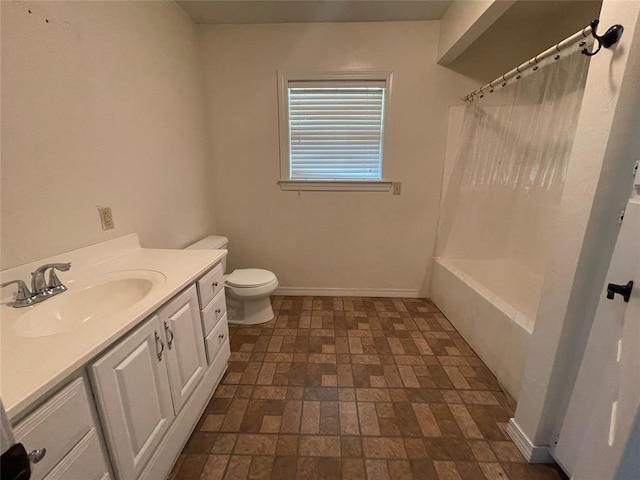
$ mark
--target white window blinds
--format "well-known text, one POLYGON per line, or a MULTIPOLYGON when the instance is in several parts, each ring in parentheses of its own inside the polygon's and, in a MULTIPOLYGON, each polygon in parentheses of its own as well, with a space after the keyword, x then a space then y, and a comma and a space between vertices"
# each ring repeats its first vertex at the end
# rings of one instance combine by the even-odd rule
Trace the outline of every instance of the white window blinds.
POLYGON ((382 176, 382 162, 385 92, 386 86, 384 81, 361 81, 289 81, 288 86, 289 141, 289 178, 293 180, 380 180, 382 176))

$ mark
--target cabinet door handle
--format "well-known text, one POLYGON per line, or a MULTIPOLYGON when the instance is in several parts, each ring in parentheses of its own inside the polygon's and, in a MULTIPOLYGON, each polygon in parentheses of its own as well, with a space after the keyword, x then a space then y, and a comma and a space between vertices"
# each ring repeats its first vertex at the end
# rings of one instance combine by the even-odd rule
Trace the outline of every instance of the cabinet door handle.
POLYGON ((225 338, 225 334, 219 334, 219 339, 223 339, 225 338))
POLYGON ((212 285, 214 288, 218 287, 218 282, 213 282, 212 285))
POLYGON ((27 455, 30 462, 34 464, 38 463, 45 457, 47 450, 43 447, 44 448, 34 450, 29 453, 27 455))
POLYGON ((164 321, 164 328, 166 333, 171 336, 167 339, 167 344, 169 351, 170 349, 171 351, 174 338, 174 334, 170 328, 166 321, 164 321))
POLYGON ((221 312, 221 308, 216 308, 215 311, 216 314, 220 314, 221 312))
POLYGON ((157 353, 158 361, 162 361, 162 359, 164 348, 164 344, 161 339, 157 332, 157 331, 154 330, 154 334, 156 343, 156 349, 157 353), (157 348, 158 344, 161 346, 160 350, 158 353, 157 348))

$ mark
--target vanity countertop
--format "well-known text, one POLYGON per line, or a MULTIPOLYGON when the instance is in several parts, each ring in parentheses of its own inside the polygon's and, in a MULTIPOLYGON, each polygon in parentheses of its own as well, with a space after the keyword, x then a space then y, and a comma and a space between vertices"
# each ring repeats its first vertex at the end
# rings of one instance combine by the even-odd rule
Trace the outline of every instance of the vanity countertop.
POLYGON ((44 263, 61 262, 72 262, 71 271, 59 273, 59 278, 68 287, 68 291, 34 306, 23 308, 14 308, 7 305, 9 299, 4 299, 0 308, 0 369, 0 394, 9 418, 14 421, 25 413, 29 406, 72 374, 82 368, 104 350, 147 318, 163 304, 197 279, 225 256, 227 250, 178 250, 141 248, 136 233, 110 241, 46 259, 2 272, 2 281, 19 278, 27 280, 29 272, 44 263), (153 273, 154 285, 142 300, 125 309, 101 318, 93 318, 76 325, 70 330, 55 334, 37 337, 27 337, 16 334, 17 326, 27 313, 32 317, 57 298, 85 288, 92 279, 108 279, 113 276, 141 273, 153 273))

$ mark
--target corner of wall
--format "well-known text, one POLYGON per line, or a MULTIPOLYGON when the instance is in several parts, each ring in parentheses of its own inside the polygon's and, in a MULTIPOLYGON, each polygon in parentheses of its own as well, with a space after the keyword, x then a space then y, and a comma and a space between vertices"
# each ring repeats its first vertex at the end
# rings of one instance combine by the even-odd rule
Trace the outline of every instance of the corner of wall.
POLYGON ((466 49, 506 11, 514 4, 516 0, 489 0, 459 1, 453 2, 441 20, 440 27, 437 56, 439 64, 444 65, 451 63, 466 49))

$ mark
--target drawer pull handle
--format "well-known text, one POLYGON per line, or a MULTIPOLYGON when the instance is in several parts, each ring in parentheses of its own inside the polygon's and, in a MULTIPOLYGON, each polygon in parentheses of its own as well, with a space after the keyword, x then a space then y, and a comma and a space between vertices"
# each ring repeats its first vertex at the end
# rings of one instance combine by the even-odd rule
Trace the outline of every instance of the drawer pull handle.
POLYGON ((221 312, 221 308, 216 308, 215 311, 216 314, 220 314, 221 312))
POLYGON ((218 287, 218 282, 213 282, 212 285, 214 288, 217 287, 218 287))
POLYGON ((168 325, 166 321, 162 323, 164 323, 164 328, 167 335, 171 335, 167 341, 167 345, 169 350, 171 350, 174 338, 174 334, 168 325))
POLYGON ((156 351, 157 349, 157 345, 159 344, 161 348, 159 352, 157 350, 157 353, 158 361, 162 361, 162 357, 164 349, 164 344, 161 339, 157 332, 157 331, 154 330, 154 334, 156 343, 156 351))
POLYGON ((45 457, 47 450, 43 447, 44 448, 34 450, 30 452, 27 456, 28 456, 30 462, 34 464, 38 463, 45 457))

